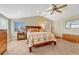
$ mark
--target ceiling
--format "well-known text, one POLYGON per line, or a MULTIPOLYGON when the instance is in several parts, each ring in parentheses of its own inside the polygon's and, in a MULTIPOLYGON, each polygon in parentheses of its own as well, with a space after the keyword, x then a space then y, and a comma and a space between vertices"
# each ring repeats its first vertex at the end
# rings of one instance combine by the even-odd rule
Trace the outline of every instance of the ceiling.
POLYGON ((25 17, 38 16, 50 6, 47 4, 0 4, 0 13, 8 17, 9 18, 18 18, 25 17))
POLYGON ((64 8, 60 9, 61 11, 62 9, 62 13, 56 13, 58 12, 53 13, 53 15, 48 14, 50 13, 44 12, 42 14, 42 16, 49 18, 51 20, 60 20, 64 18, 75 16, 77 16, 75 15, 79 16, 79 4, 68 4, 68 6, 64 8))
POLYGON ((49 8, 50 4, 0 4, 0 13, 8 17, 9 18, 19 18, 26 17, 37 16, 41 15, 51 20, 58 20, 62 18, 65 18, 71 16, 79 15, 79 4, 68 4, 68 6, 64 8, 60 9, 61 11, 62 9, 62 13, 53 13, 53 15, 50 15, 50 13, 47 13, 46 10, 49 9, 51 8, 49 8))

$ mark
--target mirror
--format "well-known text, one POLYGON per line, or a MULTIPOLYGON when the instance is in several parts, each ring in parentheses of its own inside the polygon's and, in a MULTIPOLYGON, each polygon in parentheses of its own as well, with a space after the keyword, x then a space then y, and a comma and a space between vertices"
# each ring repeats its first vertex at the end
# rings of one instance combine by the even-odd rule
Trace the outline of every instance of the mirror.
POLYGON ((66 28, 79 28, 79 20, 69 20, 67 21, 66 22, 66 28))

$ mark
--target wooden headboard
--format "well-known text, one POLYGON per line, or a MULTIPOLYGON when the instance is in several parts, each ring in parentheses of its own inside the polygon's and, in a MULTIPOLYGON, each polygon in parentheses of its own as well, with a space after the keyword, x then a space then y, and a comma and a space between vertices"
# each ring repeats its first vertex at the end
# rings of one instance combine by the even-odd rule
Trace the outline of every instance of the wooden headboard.
POLYGON ((27 31, 34 32, 39 32, 43 31, 43 30, 41 26, 26 26, 26 31, 29 32, 27 31))

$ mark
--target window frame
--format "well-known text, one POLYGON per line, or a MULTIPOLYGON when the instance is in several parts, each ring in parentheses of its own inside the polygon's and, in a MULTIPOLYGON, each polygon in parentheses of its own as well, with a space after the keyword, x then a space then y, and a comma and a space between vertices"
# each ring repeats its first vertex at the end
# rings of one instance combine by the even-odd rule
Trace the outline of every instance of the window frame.
POLYGON ((69 20, 65 21, 65 26, 66 28, 71 29, 79 29, 79 27, 75 28, 75 27, 73 28, 70 26, 75 25, 79 25, 79 24, 72 24, 72 23, 67 27, 67 22, 76 21, 78 20, 79 21, 78 19, 74 20, 69 20))

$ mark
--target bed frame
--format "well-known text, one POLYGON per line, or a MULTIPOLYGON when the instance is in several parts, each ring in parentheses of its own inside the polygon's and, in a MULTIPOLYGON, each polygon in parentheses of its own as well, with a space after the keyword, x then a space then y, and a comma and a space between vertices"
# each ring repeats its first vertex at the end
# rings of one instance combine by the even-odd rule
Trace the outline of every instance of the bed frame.
MULTIPOLYGON (((26 32, 30 29, 31 32, 42 32, 43 30, 41 26, 26 26, 26 32)), ((40 44, 35 44, 31 47, 29 47, 29 52, 32 52, 32 47, 44 46, 45 45, 52 44, 52 42, 55 44, 53 45, 56 45, 56 41, 48 41, 47 42, 39 43, 40 44)))
POLYGON ((29 52, 32 52, 32 47, 37 47, 46 45, 54 43, 54 45, 56 45, 56 41, 47 41, 49 42, 38 43, 40 44, 35 44, 31 47, 29 47, 29 52))

